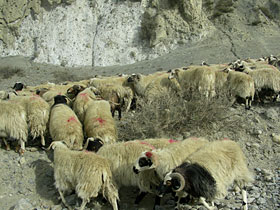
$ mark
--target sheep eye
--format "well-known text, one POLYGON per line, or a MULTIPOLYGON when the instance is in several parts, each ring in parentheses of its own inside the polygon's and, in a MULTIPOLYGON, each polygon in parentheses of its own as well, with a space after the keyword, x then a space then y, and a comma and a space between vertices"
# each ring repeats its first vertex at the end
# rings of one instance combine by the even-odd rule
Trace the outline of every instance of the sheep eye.
POLYGON ((166 185, 169 186, 173 185, 172 184, 172 183, 169 179, 167 182, 166 180, 166 185))

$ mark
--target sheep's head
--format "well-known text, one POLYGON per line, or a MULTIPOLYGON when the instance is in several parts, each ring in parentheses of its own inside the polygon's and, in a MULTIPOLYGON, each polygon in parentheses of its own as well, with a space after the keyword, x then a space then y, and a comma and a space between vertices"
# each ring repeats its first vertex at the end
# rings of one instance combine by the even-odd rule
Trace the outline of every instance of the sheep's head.
POLYGON ((67 90, 67 94, 73 96, 73 98, 80 92, 84 90, 86 88, 80 85, 74 85, 67 90))
POLYGON ((85 149, 89 151, 96 152, 98 152, 98 151, 104 144, 104 143, 101 139, 97 138, 93 138, 92 137, 88 138, 84 146, 84 150, 85 149))
POLYGON ((20 91, 24 88, 26 88, 26 87, 23 83, 19 82, 16 82, 13 87, 14 90, 16 91, 20 91))
POLYGON ((183 190, 185 186, 185 178, 180 173, 172 171, 168 172, 164 178, 164 181, 159 185, 158 190, 158 194, 161 198, 164 195, 173 191, 178 192, 183 190))
POLYGON ((139 158, 137 159, 136 163, 133 167, 133 169, 134 173, 138 174, 139 172, 152 169, 156 167, 156 154, 150 151, 145 151, 147 152, 143 152, 139 158))
POLYGON ((130 83, 136 83, 140 81, 141 79, 141 74, 133 74, 127 78, 127 82, 130 83))
POLYGON ((54 105, 59 104, 67 104, 67 97, 64 95, 56 95, 54 98, 54 105))
POLYGON ((172 69, 170 72, 169 77, 168 75, 168 79, 170 79, 170 80, 178 78, 179 73, 180 69, 172 69))

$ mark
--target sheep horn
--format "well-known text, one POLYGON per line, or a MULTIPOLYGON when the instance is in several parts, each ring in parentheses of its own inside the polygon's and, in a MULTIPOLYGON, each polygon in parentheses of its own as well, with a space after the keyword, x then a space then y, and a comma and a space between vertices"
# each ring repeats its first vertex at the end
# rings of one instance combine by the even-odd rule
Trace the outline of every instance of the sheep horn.
POLYGON ((178 192, 184 189, 185 185, 185 180, 183 176, 179 173, 175 172, 176 173, 171 173, 170 176, 172 179, 178 179, 180 183, 180 185, 179 189, 176 189, 176 191, 173 187, 173 190, 176 192, 178 192))
POLYGON ((56 141, 53 141, 46 150, 49 151, 55 142, 56 141))

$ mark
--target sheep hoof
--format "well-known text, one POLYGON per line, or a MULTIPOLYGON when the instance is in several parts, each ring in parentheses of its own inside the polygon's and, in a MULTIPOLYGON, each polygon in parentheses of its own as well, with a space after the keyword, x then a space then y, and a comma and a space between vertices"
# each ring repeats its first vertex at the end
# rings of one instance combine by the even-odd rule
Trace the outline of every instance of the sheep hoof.
POLYGON ((19 154, 22 155, 24 154, 25 150, 20 148, 19 150, 19 154))

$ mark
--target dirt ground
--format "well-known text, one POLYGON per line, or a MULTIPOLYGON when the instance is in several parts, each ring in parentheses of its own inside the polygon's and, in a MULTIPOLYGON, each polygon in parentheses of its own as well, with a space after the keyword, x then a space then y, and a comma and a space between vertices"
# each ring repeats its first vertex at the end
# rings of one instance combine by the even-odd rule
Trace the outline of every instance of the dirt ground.
MULTIPOLYGON (((279 101, 274 103, 258 104, 254 104, 251 110, 245 110, 244 105, 236 105, 228 110, 231 114, 231 120, 227 119, 223 122, 224 126, 214 129, 205 136, 210 139, 230 138, 238 142, 241 146, 249 162, 249 167, 256 173, 256 181, 248 188, 248 197, 249 209, 280 209, 280 173, 280 112, 279 101), (233 119, 238 122, 233 127, 230 123, 233 119)), ((0 190, 0 209, 6 210, 15 209, 50 209, 54 210, 63 209, 58 198, 58 193, 54 186, 53 170, 51 162, 52 154, 41 149, 36 142, 31 141, 23 158, 13 151, 5 151, 2 146, 0 150, 0 181, 1 185, 0 190)), ((95 67, 82 67, 70 69, 42 64, 36 64, 23 57, 0 58, 1 69, 0 70, 0 89, 5 90, 9 89, 16 81, 21 81, 29 85, 34 85, 43 83, 48 81, 57 83, 69 80, 79 80, 89 78, 95 75, 112 75, 120 73, 128 74, 138 72, 144 73, 162 70, 167 70, 173 67, 179 67, 190 63, 181 61, 176 63, 176 59, 170 64, 165 60, 147 61, 129 66, 95 67)), ((144 210, 152 209, 153 203, 153 196, 149 195, 138 205, 133 204, 135 198, 137 194, 137 189, 129 188, 120 190, 120 209, 130 210, 139 209, 144 210)), ((219 209, 239 209, 241 205, 241 194, 230 191, 229 195, 223 200, 216 203, 219 209)), ((174 201, 168 197, 162 200, 162 205, 159 209, 174 210, 174 201)), ((87 207, 87 209, 111 209, 111 206, 107 204, 92 202, 87 207)), ((79 201, 75 195, 71 195, 66 198, 69 203, 79 205, 79 201)), ((201 205, 189 207, 187 204, 183 209, 205 209, 201 205)), ((233 61, 226 57, 215 63, 223 63, 233 61)), ((130 113, 123 115, 123 120, 117 123, 125 123, 127 117, 130 113)), ((201 136, 199 132, 193 133, 189 131, 189 135, 201 136)), ((171 138, 177 138, 179 135, 171 138)))

